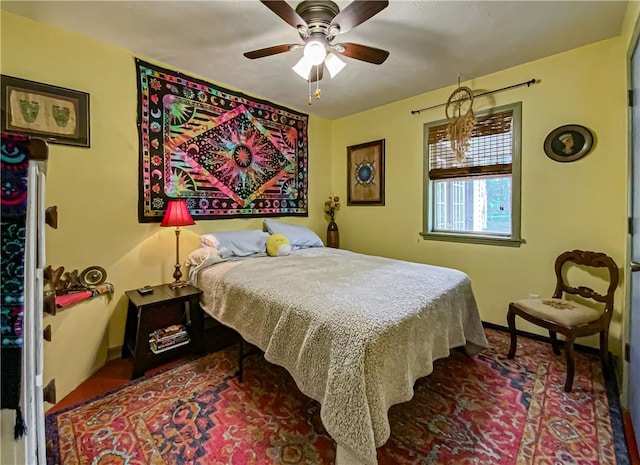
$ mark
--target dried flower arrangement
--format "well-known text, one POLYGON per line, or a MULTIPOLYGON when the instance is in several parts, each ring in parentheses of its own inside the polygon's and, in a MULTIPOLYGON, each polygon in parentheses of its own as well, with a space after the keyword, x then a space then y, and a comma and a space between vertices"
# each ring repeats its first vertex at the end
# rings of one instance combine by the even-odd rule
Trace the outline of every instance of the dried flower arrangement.
POLYGON ((340 198, 337 196, 329 196, 328 199, 324 203, 324 211, 330 218, 333 223, 334 217, 336 212, 339 208, 340 204, 340 198))

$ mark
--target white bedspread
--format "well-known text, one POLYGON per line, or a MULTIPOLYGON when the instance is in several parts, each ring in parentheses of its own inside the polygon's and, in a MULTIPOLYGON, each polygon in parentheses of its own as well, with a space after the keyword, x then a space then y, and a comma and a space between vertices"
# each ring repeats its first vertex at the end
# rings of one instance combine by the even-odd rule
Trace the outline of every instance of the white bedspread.
POLYGON ((327 431, 339 445, 351 451, 366 464, 377 464, 376 449, 391 436, 387 413, 390 406, 412 399, 415 380, 432 372, 434 360, 448 356, 451 348, 464 346, 472 353, 487 345, 468 275, 456 270, 359 254, 337 249, 317 248, 296 251, 286 257, 264 257, 218 263, 199 272, 197 285, 203 290, 203 308, 214 318, 238 331, 244 339, 263 350, 267 360, 288 370, 303 393, 321 403, 321 419, 327 431))

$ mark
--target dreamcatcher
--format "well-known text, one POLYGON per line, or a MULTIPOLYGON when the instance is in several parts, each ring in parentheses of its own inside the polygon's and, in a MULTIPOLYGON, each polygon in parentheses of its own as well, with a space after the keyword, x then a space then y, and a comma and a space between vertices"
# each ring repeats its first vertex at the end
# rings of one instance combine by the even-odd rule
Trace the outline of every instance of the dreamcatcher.
POLYGON ((473 92, 470 88, 459 86, 450 96, 446 104, 445 112, 448 123, 446 133, 450 141, 451 148, 455 154, 457 161, 461 163, 464 159, 469 148, 472 134, 476 121, 472 108, 473 102, 473 92), (463 106, 467 109, 463 111, 463 106))

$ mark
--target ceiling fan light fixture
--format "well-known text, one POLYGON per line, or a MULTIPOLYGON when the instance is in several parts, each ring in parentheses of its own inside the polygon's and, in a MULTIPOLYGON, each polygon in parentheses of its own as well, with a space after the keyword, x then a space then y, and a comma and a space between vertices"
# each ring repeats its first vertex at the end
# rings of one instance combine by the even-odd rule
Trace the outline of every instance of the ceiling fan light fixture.
POLYGON ((326 56, 326 51, 325 44, 319 40, 314 39, 307 42, 304 48, 304 57, 313 65, 317 65, 321 64, 324 60, 326 56))
POLYGON ((389 5, 389 0, 370 1, 364 0, 353 0, 341 9, 333 0, 300 0, 294 10, 286 0, 275 0, 269 1, 261 0, 261 3, 287 23, 296 29, 302 40, 302 44, 283 44, 259 49, 244 53, 245 58, 253 59, 271 56, 303 48, 303 57, 292 67, 293 71, 308 82, 309 90, 309 106, 312 102, 312 82, 316 83, 315 97, 319 100, 321 90, 318 83, 323 77, 325 65, 332 79, 347 65, 338 56, 343 55, 352 59, 379 65, 383 63, 389 55, 388 51, 356 43, 331 44, 335 37, 356 27, 379 13, 389 5))
POLYGON ((330 74, 331 78, 334 78, 346 65, 346 63, 340 59, 337 55, 333 53, 329 53, 326 58, 324 62, 330 74))
POLYGON ((308 60, 306 56, 304 56, 291 68, 297 74, 305 80, 308 80, 310 72, 312 68, 312 63, 308 60))

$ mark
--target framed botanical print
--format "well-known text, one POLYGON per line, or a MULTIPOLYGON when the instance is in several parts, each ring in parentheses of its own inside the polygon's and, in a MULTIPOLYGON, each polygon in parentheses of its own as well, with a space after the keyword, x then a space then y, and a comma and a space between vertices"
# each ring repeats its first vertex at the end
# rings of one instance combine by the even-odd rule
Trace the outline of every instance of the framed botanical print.
POLYGON ((374 141, 347 147, 348 205, 374 205, 381 206, 385 204, 385 189, 384 185, 385 181, 385 139, 374 141))

